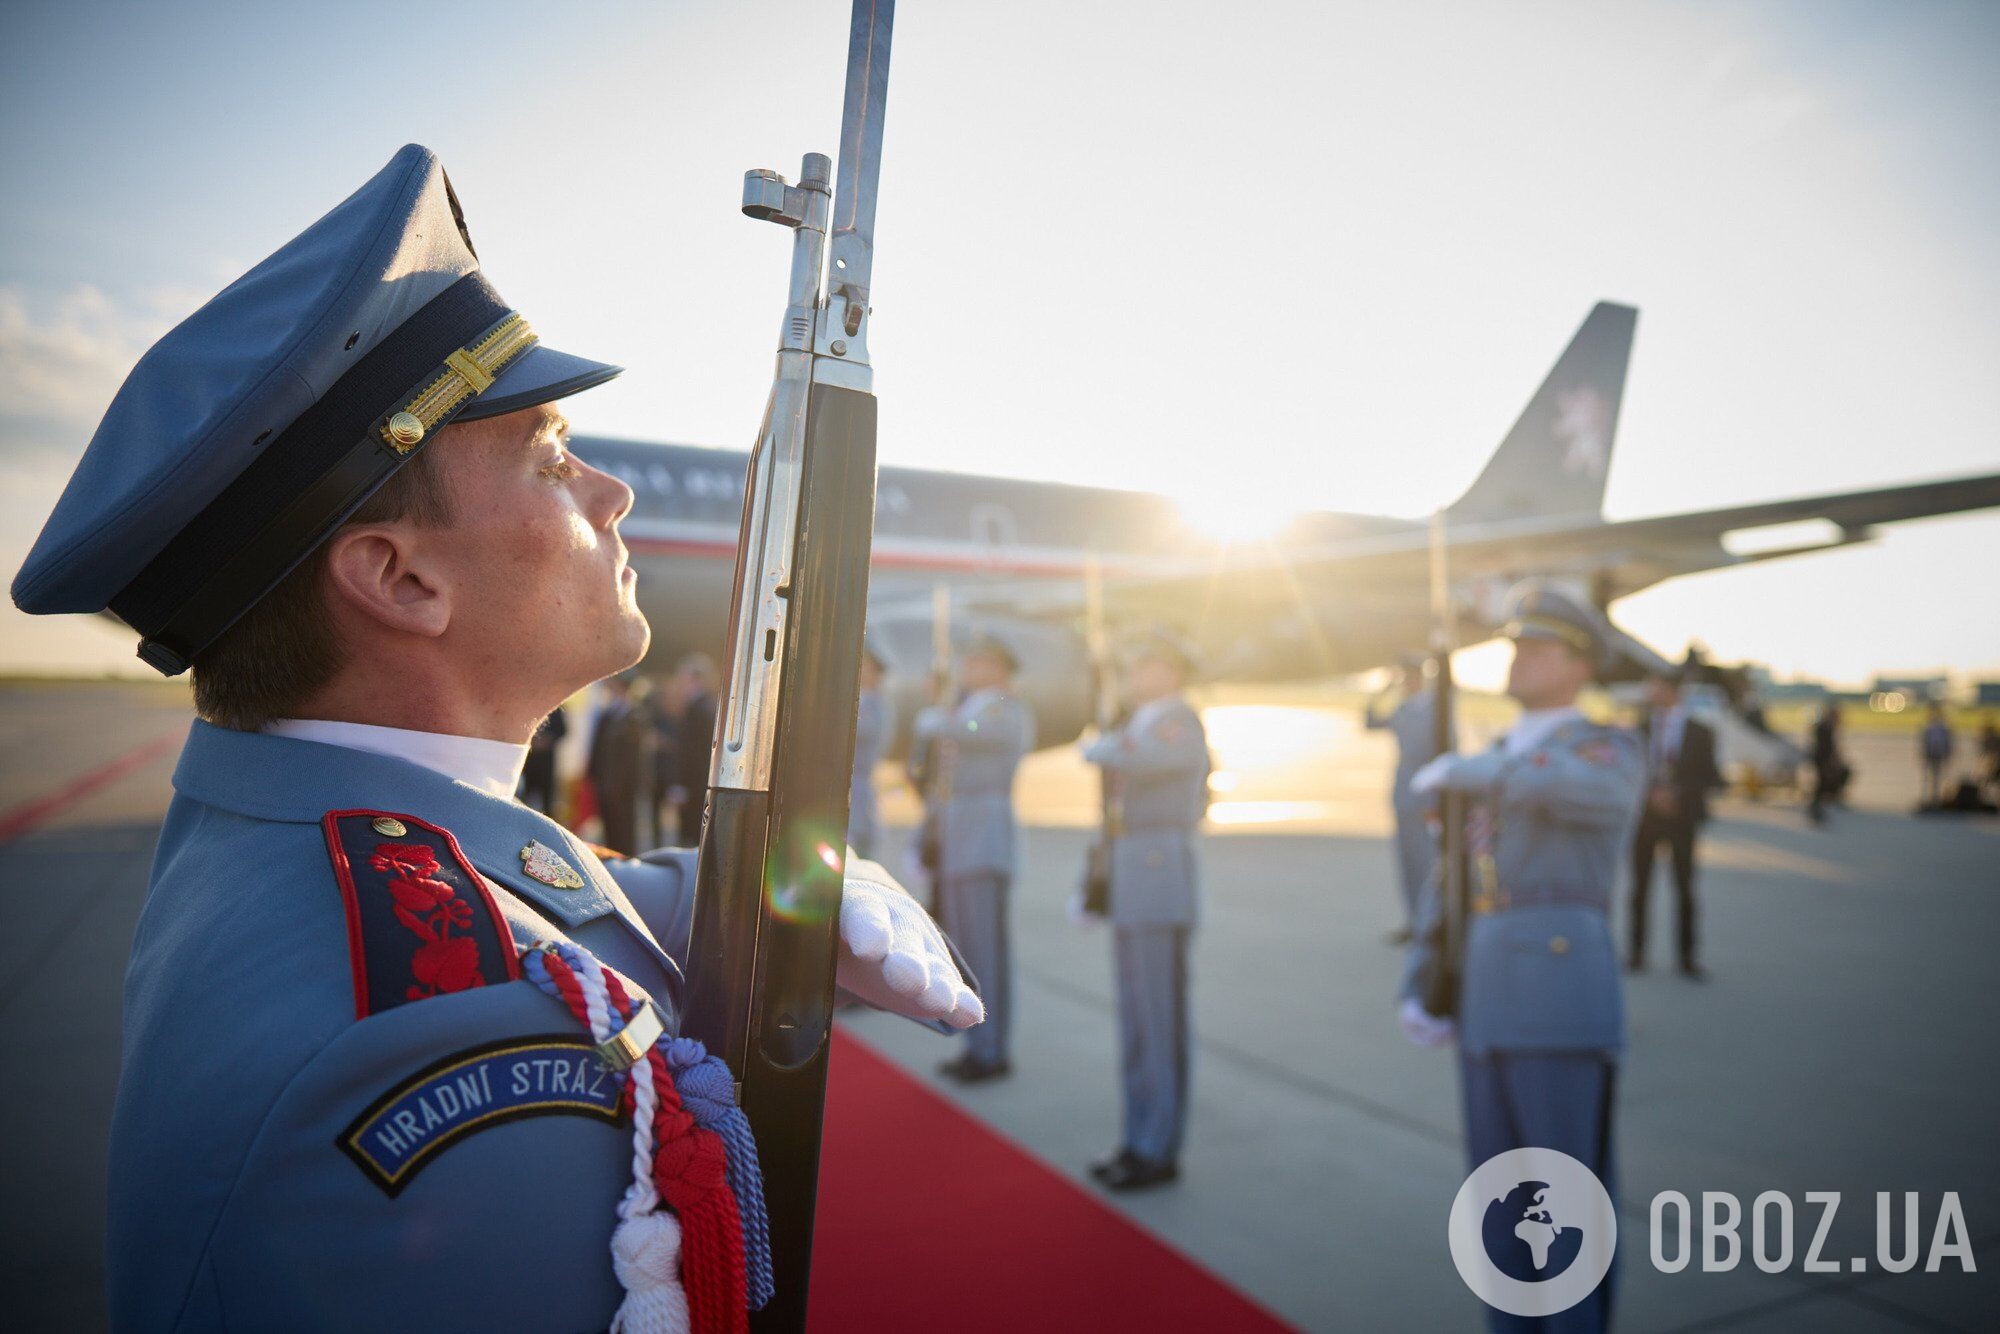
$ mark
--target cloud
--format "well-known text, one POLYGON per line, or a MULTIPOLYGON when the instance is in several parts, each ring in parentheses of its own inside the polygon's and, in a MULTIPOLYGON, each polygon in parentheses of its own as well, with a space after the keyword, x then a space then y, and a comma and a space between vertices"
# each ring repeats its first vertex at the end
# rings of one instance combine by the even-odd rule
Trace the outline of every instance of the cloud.
POLYGON ((140 354, 199 300, 174 289, 152 289, 117 298, 86 283, 52 296, 38 298, 18 285, 0 285, 0 447, 8 456, 9 471, 24 457, 49 452, 71 458, 79 454, 91 430, 140 354))

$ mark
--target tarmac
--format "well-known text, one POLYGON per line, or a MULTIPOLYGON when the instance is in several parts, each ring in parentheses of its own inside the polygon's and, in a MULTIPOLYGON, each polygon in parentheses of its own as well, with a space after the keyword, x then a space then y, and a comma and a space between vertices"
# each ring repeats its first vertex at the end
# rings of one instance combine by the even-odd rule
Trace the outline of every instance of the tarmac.
MULTIPOLYGON (((1910 816, 1917 785, 1912 738, 1854 736, 1852 804, 1814 830, 1791 797, 1723 802, 1703 844, 1703 952, 1712 980, 1683 981, 1662 957, 1629 983, 1630 1050, 1619 1080, 1617 1328, 1629 1331, 2000 1328, 2000 1078, 1993 1057, 2000 1016, 1991 944, 2000 934, 2000 818, 1910 816), (1648 1257, 1648 1204, 1664 1190, 1732 1193, 1744 1208, 1741 1260, 1727 1272, 1660 1273, 1648 1257), (1884 1273, 1875 1256, 1875 1192, 1920 1192, 1919 1250, 1928 1250, 1943 1192, 1957 1192, 1979 1272, 1884 1273), (1795 1255, 1780 1273, 1751 1263, 1750 1204, 1775 1189, 1795 1206, 1795 1255), (1842 1194, 1820 1250, 1840 1272, 1803 1271, 1824 1190, 1842 1194)), ((1453 1056, 1408 1047, 1392 1021, 1399 953, 1383 942, 1399 916, 1386 833, 1387 738, 1361 731, 1351 710, 1228 703, 1208 712, 1224 783, 1202 854, 1207 913, 1194 950, 1195 1102, 1180 1184, 1112 1201, 1134 1221, 1303 1329, 1477 1330, 1482 1309, 1457 1278, 1445 1246, 1445 1217, 1465 1172, 1453 1056)), ((118 1061, 119 983, 188 706, 178 689, 100 685, 0 687, 0 884, 0 1054, 15 1073, 0 1119, 8 1207, 0 1218, 0 1279, 17 1329, 101 1327, 104 1153, 118 1061)), ((1117 1100, 1108 939, 1068 917, 1091 818, 1089 772, 1068 752, 1045 752, 1023 768, 1023 868, 1015 890, 1016 1076, 965 1090, 931 1073, 951 1044, 886 1015, 848 1018, 849 1030, 1089 1191, 1084 1165, 1115 1145, 1117 1100)), ((907 839, 908 796, 889 796, 890 849, 907 839)), ((1655 950, 1670 941, 1670 894, 1655 894, 1655 950)))

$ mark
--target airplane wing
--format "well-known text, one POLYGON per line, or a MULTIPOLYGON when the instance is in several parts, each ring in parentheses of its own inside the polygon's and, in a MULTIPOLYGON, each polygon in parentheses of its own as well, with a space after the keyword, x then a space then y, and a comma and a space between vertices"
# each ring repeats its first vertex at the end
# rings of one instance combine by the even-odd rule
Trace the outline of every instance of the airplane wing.
MULTIPOLYGON (((1473 631, 1497 616, 1501 597, 1514 580, 1533 574, 1576 579, 1606 603, 1678 575, 1837 548, 1870 539, 1876 525, 2000 506, 2000 473, 1610 522, 1593 515, 1535 516, 1461 522, 1449 529, 1451 567, 1473 631), (1739 555, 1721 543, 1728 534, 1808 521, 1827 520, 1840 531, 1829 539, 1739 555)), ((1387 530, 1322 542, 1282 541, 1243 544, 1184 559, 1105 565, 1106 601, 1114 620, 1223 621, 1245 629, 1270 616, 1315 619, 1327 639, 1349 640, 1340 628, 1386 617, 1421 620, 1429 558, 1426 526, 1415 522, 1387 530)), ((1027 617, 1063 619, 1082 615, 1082 581, 995 581, 954 590, 955 607, 1027 617)))

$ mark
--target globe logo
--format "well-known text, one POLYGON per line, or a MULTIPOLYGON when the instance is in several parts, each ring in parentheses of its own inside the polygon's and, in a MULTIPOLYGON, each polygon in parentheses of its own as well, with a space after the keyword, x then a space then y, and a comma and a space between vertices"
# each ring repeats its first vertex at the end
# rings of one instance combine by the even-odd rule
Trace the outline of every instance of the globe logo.
POLYGON ((1447 1232, 1452 1258, 1467 1286, 1483 1301, 1498 1310, 1525 1317, 1549 1316, 1574 1306, 1597 1288, 1609 1269, 1616 1242, 1617 1219, 1608 1193, 1589 1167, 1558 1150, 1530 1147, 1506 1151, 1484 1162, 1464 1181, 1453 1203, 1447 1232))
POLYGON ((1520 1282, 1541 1282, 1566 1272, 1582 1250, 1583 1232, 1579 1227, 1563 1225, 1549 1199, 1552 1190, 1547 1182, 1519 1182, 1504 1196, 1488 1203, 1482 1222, 1482 1240, 1487 1256, 1501 1273, 1520 1282))

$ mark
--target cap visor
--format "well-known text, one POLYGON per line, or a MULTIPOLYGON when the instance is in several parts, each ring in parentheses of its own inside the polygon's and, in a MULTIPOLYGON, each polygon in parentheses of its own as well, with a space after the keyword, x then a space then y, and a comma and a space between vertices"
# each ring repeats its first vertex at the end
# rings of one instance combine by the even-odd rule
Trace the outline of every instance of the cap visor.
POLYGON ((457 414, 454 420, 467 421, 492 417, 551 402, 604 383, 621 373, 624 368, 579 357, 537 343, 504 369, 491 385, 457 414))

